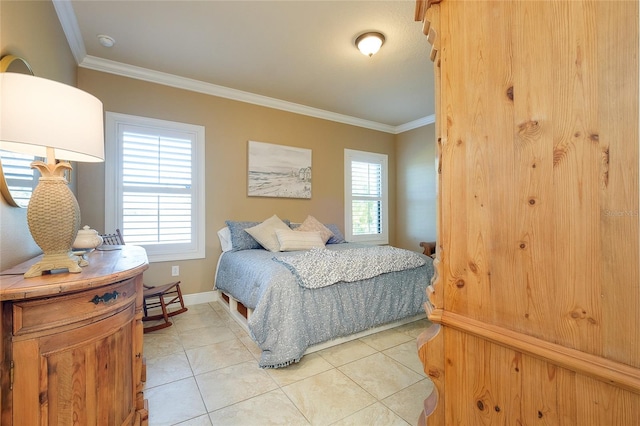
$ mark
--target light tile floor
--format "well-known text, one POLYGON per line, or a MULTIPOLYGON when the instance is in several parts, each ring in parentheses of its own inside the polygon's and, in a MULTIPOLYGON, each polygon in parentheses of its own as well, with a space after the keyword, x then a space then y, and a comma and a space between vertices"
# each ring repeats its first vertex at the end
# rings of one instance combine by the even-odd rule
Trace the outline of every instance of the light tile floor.
POLYGON ((430 324, 424 319, 303 356, 301 362, 282 369, 262 369, 258 368, 259 348, 218 302, 190 306, 188 312, 176 316, 172 327, 144 335, 144 350, 147 367, 147 380, 144 392, 149 404, 149 422, 151 426, 174 425, 416 425, 424 398, 431 392, 432 383, 426 376, 417 354, 416 337, 430 324))

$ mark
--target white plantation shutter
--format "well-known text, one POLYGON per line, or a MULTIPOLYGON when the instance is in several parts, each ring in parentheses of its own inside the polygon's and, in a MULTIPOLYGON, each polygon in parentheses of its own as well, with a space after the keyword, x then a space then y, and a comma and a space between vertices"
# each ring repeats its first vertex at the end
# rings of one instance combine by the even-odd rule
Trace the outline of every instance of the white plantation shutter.
MULTIPOLYGON (((117 166, 113 168, 114 176, 105 180, 114 183, 115 211, 106 215, 113 218, 113 226, 107 226, 110 233, 116 228, 121 229, 125 243, 144 246, 150 259, 154 261, 199 258, 204 257, 204 148, 204 128, 192 125, 107 113, 107 127, 113 129, 114 156, 117 166)), ((111 139, 107 131, 107 158, 109 158, 111 139)), ((108 171, 112 168, 104 167, 108 171)))
POLYGON ((388 244, 387 172, 387 155, 351 150, 345 150, 345 230, 348 241, 368 242, 379 244, 388 244))
POLYGON ((32 155, 21 154, 3 150, 0 150, 0 154, 5 181, 13 199, 20 207, 27 207, 32 193, 39 181, 40 173, 35 169, 31 169, 31 164, 36 158, 32 155))
POLYGON ((156 134, 151 135, 138 132, 136 128, 130 129, 126 125, 122 134, 123 146, 123 161, 122 174, 123 196, 123 225, 121 230, 125 241, 140 245, 174 243, 191 243, 192 217, 192 149, 193 141, 189 139, 164 137, 156 134))

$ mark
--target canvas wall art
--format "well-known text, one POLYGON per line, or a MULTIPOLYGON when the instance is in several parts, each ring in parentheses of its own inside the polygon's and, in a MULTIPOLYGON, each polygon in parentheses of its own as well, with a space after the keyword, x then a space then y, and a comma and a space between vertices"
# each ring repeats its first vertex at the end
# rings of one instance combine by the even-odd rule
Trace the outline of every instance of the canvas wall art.
POLYGON ((254 141, 249 141, 248 146, 248 196, 295 198, 311 199, 311 178, 312 150, 254 141))

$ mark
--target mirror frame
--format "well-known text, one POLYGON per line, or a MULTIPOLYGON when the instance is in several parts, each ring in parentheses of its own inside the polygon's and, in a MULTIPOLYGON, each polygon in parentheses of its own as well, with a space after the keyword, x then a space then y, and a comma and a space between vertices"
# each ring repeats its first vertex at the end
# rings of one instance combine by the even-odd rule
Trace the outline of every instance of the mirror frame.
POLYGON ((26 60, 20 57, 14 55, 6 55, 0 59, 0 72, 12 72, 26 74, 34 75, 32 68, 26 60))
MULTIPOLYGON (((17 56, 10 54, 0 58, 0 72, 13 72, 34 75, 32 68, 26 60, 17 56)), ((1 158, 0 159, 0 193, 10 206, 21 208, 26 208, 26 206, 22 206, 17 203, 13 197, 10 191, 3 172, 1 158)))

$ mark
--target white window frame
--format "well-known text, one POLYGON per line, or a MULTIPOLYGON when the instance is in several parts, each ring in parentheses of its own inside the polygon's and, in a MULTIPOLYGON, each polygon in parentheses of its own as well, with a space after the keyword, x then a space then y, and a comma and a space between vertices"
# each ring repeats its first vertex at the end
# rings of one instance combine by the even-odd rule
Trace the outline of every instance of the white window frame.
POLYGON ((171 134, 180 133, 194 140, 194 148, 192 152, 192 216, 191 243, 140 245, 145 248, 150 262, 157 262, 205 258, 205 223, 205 128, 202 126, 110 112, 106 112, 105 127, 105 233, 113 232, 116 228, 123 229, 123 217, 122 154, 122 144, 121 131, 126 126, 134 126, 148 128, 150 133, 171 134))
POLYGON ((388 244, 389 238, 388 189, 388 156, 383 154, 356 150, 344 149, 344 179, 345 185, 344 189, 345 197, 345 239, 350 242, 357 242, 382 245, 388 244), (352 201, 359 199, 369 199, 371 198, 353 196, 352 191, 352 173, 351 166, 353 161, 371 163, 376 163, 381 165, 381 189, 382 193, 380 198, 381 204, 381 233, 363 235, 353 235, 352 206, 352 201))

